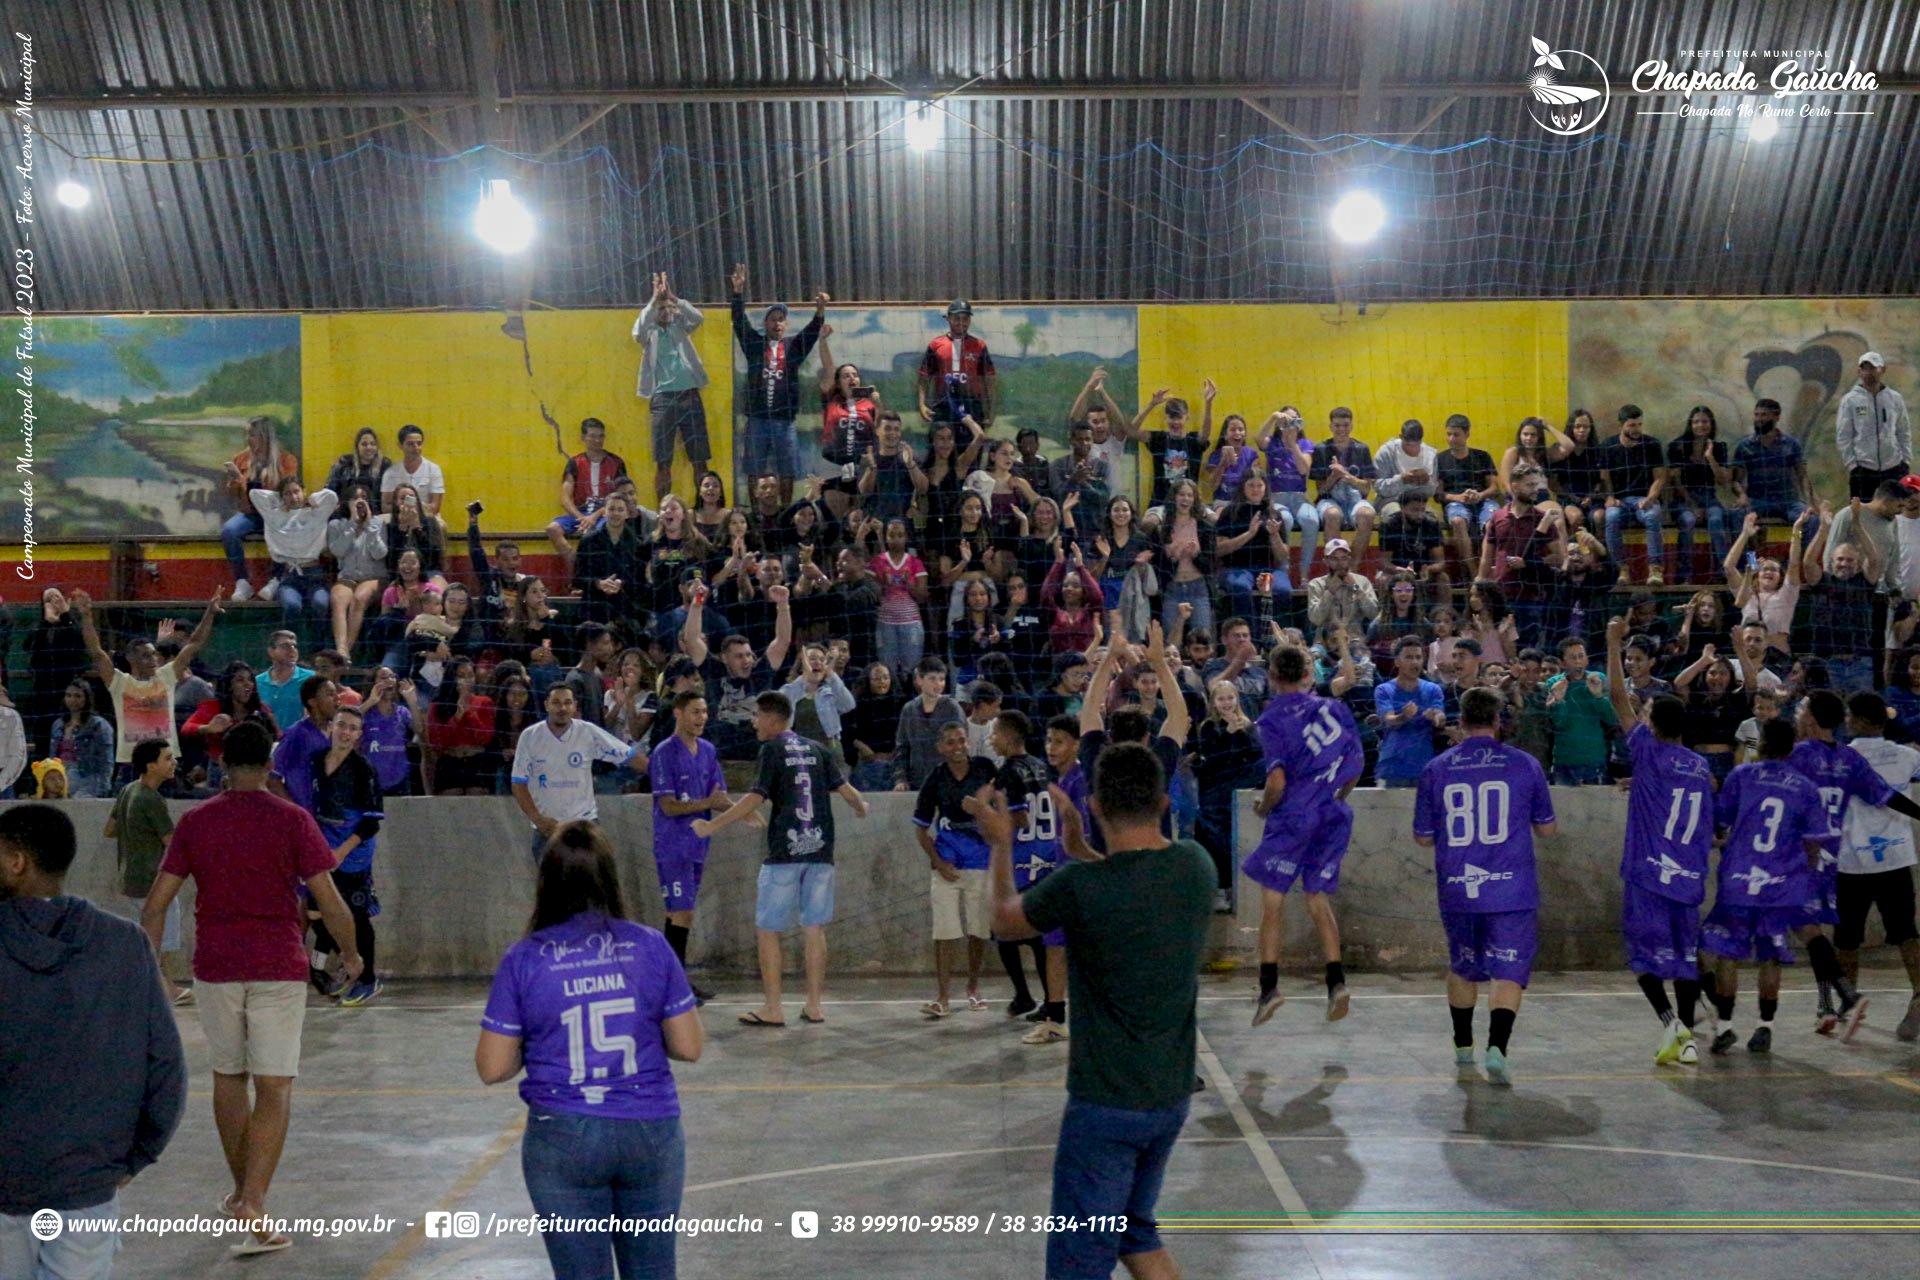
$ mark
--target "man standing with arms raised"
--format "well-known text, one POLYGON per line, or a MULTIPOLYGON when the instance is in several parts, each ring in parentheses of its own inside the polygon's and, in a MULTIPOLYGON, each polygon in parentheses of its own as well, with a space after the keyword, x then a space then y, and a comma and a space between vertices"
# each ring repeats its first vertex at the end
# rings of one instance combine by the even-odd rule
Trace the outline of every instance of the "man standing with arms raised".
MULTIPOLYGON (((1005 798, 994 792, 970 805, 990 848, 990 880, 995 934, 1010 941, 1065 930, 1071 996, 1068 1098, 1056 1150, 1050 1213, 1063 1224, 1048 1237, 1046 1274, 1051 1277, 1108 1276, 1119 1261, 1136 1280, 1177 1280, 1181 1270, 1159 1237, 1154 1212, 1169 1156, 1186 1118, 1196 1070, 1198 978, 1215 896, 1216 875, 1211 858, 1197 842, 1169 840, 1161 827, 1169 802, 1169 779, 1152 751, 1140 743, 1120 743, 1103 750, 1095 764, 1090 808, 1105 836, 1105 859, 1064 865, 1020 895, 1014 888, 1012 857, 1014 826, 1005 798)), ((1062 810, 1069 848, 1081 839, 1079 815, 1069 806, 1062 810)))
POLYGON ((144 908, 142 923, 156 954, 161 946, 167 911, 188 877, 196 881, 195 998, 214 1074, 214 1113, 234 1185, 221 1207, 255 1228, 231 1251, 240 1256, 289 1249, 288 1236, 265 1230, 266 1197, 286 1139, 293 1081, 298 1071, 306 998, 305 910, 295 885, 302 883, 340 949, 343 978, 351 982, 362 970, 352 915, 333 883, 334 857, 311 814, 267 791, 270 744, 265 728, 249 720, 228 731, 224 743, 227 791, 183 814, 144 908))
POLYGON ((747 321, 744 299, 748 271, 744 263, 735 266, 730 279, 732 288, 731 311, 734 331, 747 363, 744 395, 745 417, 741 473, 743 480, 769 474, 777 479, 781 506, 792 503, 794 482, 800 468, 794 421, 799 405, 798 386, 800 368, 819 339, 830 297, 824 292, 815 292, 816 312, 806 327, 796 337, 787 337, 788 309, 784 303, 771 303, 763 317, 763 331, 754 331, 747 321))

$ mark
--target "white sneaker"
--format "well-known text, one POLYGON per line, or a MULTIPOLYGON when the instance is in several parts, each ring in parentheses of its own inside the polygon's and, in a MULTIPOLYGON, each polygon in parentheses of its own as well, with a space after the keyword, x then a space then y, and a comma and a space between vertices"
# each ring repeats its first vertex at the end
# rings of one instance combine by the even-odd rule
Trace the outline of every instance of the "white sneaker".
POLYGON ((275 577, 270 579, 258 592, 258 598, 266 602, 272 602, 281 586, 279 578, 275 577))
POLYGON ((1059 1042, 1068 1039, 1068 1034, 1065 1029, 1050 1021, 1043 1021, 1036 1024, 1033 1029, 1021 1037, 1022 1043, 1030 1045, 1041 1045, 1059 1042))
POLYGON ((236 581, 230 598, 233 603, 243 603, 253 599, 255 592, 250 582, 244 579, 236 581))

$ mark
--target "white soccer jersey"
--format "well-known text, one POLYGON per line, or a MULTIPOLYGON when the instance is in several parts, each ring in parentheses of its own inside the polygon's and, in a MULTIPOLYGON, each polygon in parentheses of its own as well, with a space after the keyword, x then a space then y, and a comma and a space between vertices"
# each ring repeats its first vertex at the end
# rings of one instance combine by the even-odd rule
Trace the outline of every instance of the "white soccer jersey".
POLYGON ((562 823, 583 819, 597 821, 597 804, 592 781, 592 764, 597 761, 616 764, 626 762, 638 748, 619 740, 597 726, 575 718, 564 733, 557 737, 545 719, 524 729, 516 742, 511 773, 512 781, 527 786, 536 809, 544 816, 562 823))
MULTIPOLYGON (((1839 873, 1868 874, 1914 866, 1917 860, 1911 820, 1902 814, 1861 803, 1848 804, 1837 864, 1839 873)), ((1856 738, 1850 744, 1898 793, 1907 794, 1909 782, 1920 772, 1920 750, 1879 737, 1856 738)))

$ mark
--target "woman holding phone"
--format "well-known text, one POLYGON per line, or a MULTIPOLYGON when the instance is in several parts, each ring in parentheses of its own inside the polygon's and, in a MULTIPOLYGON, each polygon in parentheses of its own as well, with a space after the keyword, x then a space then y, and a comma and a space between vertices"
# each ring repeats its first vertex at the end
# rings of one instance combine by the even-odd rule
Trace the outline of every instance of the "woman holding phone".
POLYGON ((822 402, 821 451, 826 462, 841 469, 823 488, 833 515, 839 519, 853 503, 857 490, 858 466, 877 441, 877 421, 881 406, 879 395, 854 363, 835 364, 827 340, 833 329, 825 325, 820 340, 820 391, 822 402))
MULTIPOLYGON (((687 1156, 670 1060, 696 1062, 705 1039, 696 1001, 680 963, 662 933, 627 919, 611 845, 590 822, 572 822, 557 829, 545 850, 538 873, 536 901, 526 936, 507 950, 494 979, 476 1051, 477 1074, 487 1085, 510 1081, 526 1067, 519 1091, 530 1112, 522 1150, 523 1173, 535 1212, 545 1218, 670 1220, 679 1214, 687 1156)), ((555 1277, 612 1277, 670 1277, 675 1274, 676 1236, 671 1232, 548 1232, 543 1239, 555 1277)))

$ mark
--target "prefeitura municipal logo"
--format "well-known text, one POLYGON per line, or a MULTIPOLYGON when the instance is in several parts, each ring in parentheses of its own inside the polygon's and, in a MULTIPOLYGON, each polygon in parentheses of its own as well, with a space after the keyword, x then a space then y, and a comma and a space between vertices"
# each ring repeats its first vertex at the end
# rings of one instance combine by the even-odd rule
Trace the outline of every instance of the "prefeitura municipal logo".
POLYGON ((1604 116, 1612 98, 1610 84, 1601 64, 1578 50, 1550 48, 1545 41, 1532 36, 1531 44, 1535 57, 1527 83, 1531 99, 1527 107, 1534 121, 1548 132, 1567 137, 1577 136, 1595 128, 1604 116), (1591 82, 1597 79, 1599 87, 1592 87, 1591 82), (1575 60, 1570 71, 1568 60, 1575 60))

